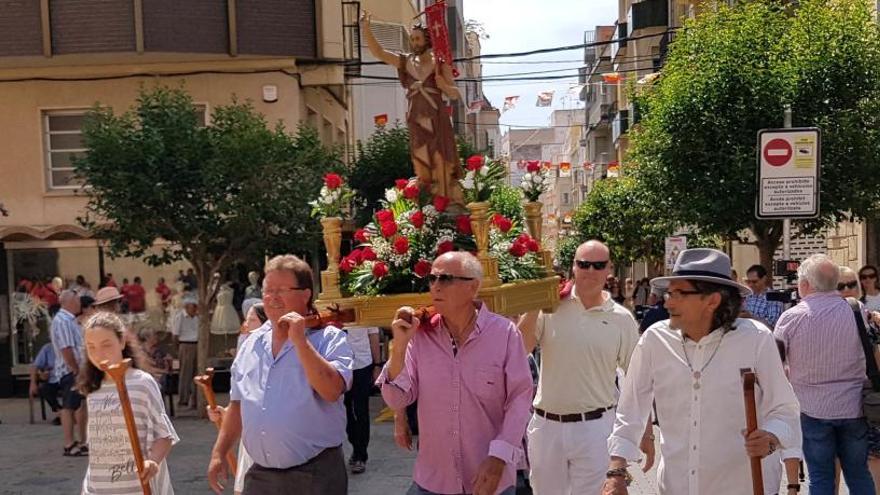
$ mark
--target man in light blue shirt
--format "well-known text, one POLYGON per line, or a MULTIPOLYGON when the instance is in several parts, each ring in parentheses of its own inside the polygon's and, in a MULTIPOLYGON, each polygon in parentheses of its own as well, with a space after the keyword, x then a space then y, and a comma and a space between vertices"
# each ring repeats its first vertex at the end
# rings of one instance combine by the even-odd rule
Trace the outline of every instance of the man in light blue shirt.
POLYGON ((304 315, 314 312, 312 271, 307 263, 292 255, 283 255, 269 260, 264 269, 263 302, 269 321, 246 340, 231 369, 230 403, 223 417, 223 425, 212 453, 208 471, 209 484, 216 493, 223 493, 220 479, 226 476, 225 457, 240 436, 254 463, 245 478, 243 494, 343 495, 347 493, 347 475, 341 446, 345 439, 346 416, 342 396, 351 385, 353 355, 343 331, 331 326, 306 329, 304 315))

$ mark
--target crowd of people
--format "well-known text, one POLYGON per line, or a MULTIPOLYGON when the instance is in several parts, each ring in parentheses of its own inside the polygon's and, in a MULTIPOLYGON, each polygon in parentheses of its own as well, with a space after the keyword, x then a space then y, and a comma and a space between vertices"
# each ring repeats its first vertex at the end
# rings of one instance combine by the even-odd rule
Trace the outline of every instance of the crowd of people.
MULTIPOLYGON (((308 264, 290 254, 267 261, 258 297, 245 298, 244 319, 231 372, 230 404, 207 412, 221 426, 207 472, 208 484, 218 494, 229 484, 235 493, 345 494, 349 477, 366 471, 370 436, 369 392, 375 387, 394 412, 397 445, 418 450, 409 494, 515 494, 527 487, 533 494, 626 494, 632 469, 649 470, 658 460, 657 483, 661 494, 750 494, 750 458, 761 458, 765 494, 798 493, 805 463, 811 494, 831 494, 844 482, 852 495, 873 494, 880 479, 880 428, 866 421, 862 396, 878 339, 880 288, 877 268, 869 265, 856 272, 818 254, 805 259, 797 272, 800 301, 788 308, 766 292, 773 283, 763 266, 751 266, 739 282, 725 253, 709 249, 683 250, 670 276, 620 283, 607 245, 591 240, 577 248, 569 280, 554 312, 533 311, 513 319, 493 313, 478 297, 484 268, 469 252, 451 252, 437 257, 428 276, 432 309, 400 308, 389 323, 391 339, 385 364, 381 364, 380 329, 307 324, 306 317, 315 313, 313 274, 308 264), (747 433, 741 373, 757 375, 757 429, 747 433), (230 481, 227 457, 238 450, 237 475, 230 481), (353 452, 346 462, 341 446, 348 439, 353 452)), ((171 359, 153 330, 136 336, 120 317, 124 295, 110 284, 90 296, 82 295, 84 283, 76 286, 59 291, 51 345, 41 351, 34 368, 32 393, 54 397, 64 435, 63 455, 89 455, 82 493, 140 493, 141 483, 149 483, 156 494, 173 493, 166 457, 179 438, 161 400, 162 375, 171 371, 171 359), (100 363, 133 359, 126 378, 145 461, 136 466, 122 426, 124 419, 113 384, 100 363)), ((180 402, 194 406, 196 299, 185 295, 181 315, 171 325, 180 362, 180 402)))

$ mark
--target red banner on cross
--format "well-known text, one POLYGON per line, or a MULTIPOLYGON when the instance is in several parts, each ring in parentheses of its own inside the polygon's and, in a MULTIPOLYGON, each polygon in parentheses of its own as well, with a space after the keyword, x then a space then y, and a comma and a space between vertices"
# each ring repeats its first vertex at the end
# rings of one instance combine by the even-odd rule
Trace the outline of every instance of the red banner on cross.
POLYGON ((435 56, 440 62, 448 64, 452 67, 453 76, 458 77, 460 73, 457 68, 453 65, 453 59, 449 39, 448 29, 446 23, 446 10, 447 6, 444 0, 440 0, 425 9, 427 21, 427 27, 430 34, 431 42, 435 56))

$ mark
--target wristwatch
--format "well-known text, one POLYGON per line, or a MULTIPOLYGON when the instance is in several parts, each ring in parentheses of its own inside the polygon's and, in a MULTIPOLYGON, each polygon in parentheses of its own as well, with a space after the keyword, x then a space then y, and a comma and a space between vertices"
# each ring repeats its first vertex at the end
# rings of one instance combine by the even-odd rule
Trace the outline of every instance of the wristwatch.
POLYGON ((787 485, 787 490, 789 491, 794 490, 794 491, 799 493, 800 491, 800 486, 802 486, 798 483, 792 483, 787 485))
POLYGON ((623 479, 627 487, 633 482, 633 478, 628 471, 626 467, 620 467, 616 468, 610 469, 606 472, 606 478, 619 477, 623 479))

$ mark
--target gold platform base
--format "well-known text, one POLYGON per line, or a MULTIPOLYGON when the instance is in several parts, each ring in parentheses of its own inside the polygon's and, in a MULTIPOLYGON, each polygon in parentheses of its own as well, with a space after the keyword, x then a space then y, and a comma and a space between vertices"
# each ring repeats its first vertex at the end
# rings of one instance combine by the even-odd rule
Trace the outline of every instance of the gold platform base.
MULTIPOLYGON (((490 310, 496 313, 508 316, 513 316, 533 310, 555 311, 559 303, 559 277, 554 276, 541 279, 521 281, 483 288, 479 292, 480 299, 485 302, 490 310)), ((368 326, 389 327, 397 309, 403 306, 422 307, 431 305, 430 293, 409 293, 372 297, 364 296, 345 298, 323 298, 317 300, 316 304, 319 309, 336 304, 342 309, 351 308, 355 310, 356 320, 351 326, 368 326)))

